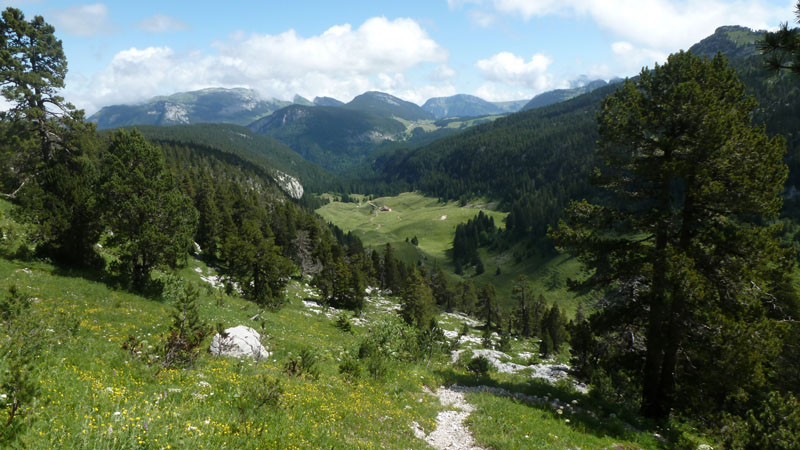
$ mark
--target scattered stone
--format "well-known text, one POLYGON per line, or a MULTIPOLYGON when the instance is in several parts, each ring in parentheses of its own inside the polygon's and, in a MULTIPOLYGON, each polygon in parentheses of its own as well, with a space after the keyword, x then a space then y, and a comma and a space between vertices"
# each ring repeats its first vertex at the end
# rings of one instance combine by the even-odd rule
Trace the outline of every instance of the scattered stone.
POLYGON ((250 357, 258 360, 269 357, 270 353, 263 346, 260 341, 260 334, 250 327, 242 326, 229 328, 224 331, 225 335, 217 334, 213 337, 210 348, 210 352, 215 355, 229 356, 234 357, 250 357))

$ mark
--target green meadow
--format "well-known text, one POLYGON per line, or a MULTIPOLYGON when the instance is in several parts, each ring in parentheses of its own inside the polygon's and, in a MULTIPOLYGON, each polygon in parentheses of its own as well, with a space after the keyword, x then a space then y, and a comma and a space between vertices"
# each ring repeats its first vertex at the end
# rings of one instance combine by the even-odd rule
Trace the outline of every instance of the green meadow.
POLYGON ((441 267, 457 282, 469 277, 478 287, 492 282, 496 288, 500 299, 509 309, 514 306, 511 297, 514 281, 523 274, 530 279, 537 291, 545 295, 549 302, 556 302, 572 314, 582 299, 566 289, 566 279, 581 277, 580 266, 577 261, 567 255, 550 256, 536 255, 531 258, 518 259, 514 255, 531 253, 520 243, 502 252, 479 249, 486 271, 479 275, 469 271, 462 276, 455 274, 448 253, 451 248, 457 225, 475 217, 481 210, 492 217, 498 227, 503 227, 507 213, 494 210, 494 204, 480 200, 461 207, 458 202, 442 202, 418 193, 403 193, 392 197, 382 197, 369 201, 360 196, 353 196, 360 201, 355 203, 333 201, 316 210, 322 217, 347 232, 352 232, 362 240, 367 247, 380 248, 387 243, 391 244, 397 256, 409 264, 421 259, 441 267), (418 246, 412 245, 409 241, 416 236, 418 240, 418 246), (392 211, 380 211, 381 206, 388 206, 392 211))

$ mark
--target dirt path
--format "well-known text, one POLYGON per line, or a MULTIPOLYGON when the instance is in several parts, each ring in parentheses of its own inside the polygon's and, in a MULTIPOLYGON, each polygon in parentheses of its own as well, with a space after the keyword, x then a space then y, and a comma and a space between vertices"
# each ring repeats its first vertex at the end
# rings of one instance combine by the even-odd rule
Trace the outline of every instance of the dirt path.
POLYGON ((471 431, 465 426, 464 422, 474 408, 471 404, 467 403, 462 392, 445 387, 440 387, 435 394, 439 399, 442 405, 452 408, 437 415, 435 430, 426 436, 416 423, 413 423, 415 435, 424 440, 433 448, 441 450, 484 450, 475 443, 471 431))

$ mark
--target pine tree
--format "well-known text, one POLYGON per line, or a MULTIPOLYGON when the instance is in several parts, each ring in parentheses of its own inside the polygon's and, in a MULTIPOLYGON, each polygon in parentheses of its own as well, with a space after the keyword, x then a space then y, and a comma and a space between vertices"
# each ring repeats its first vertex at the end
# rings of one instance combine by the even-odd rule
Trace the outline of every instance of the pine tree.
MULTIPOLYGON (((602 206, 578 201, 569 207, 566 220, 551 235, 560 247, 578 257, 594 274, 578 287, 606 289, 609 306, 603 310, 608 328, 634 322, 642 323, 645 344, 644 367, 631 370, 642 374, 642 413, 651 418, 666 418, 671 410, 682 372, 692 369, 679 363, 679 351, 704 353, 704 349, 690 344, 716 338, 704 334, 704 325, 721 331, 751 328, 752 339, 773 339, 759 330, 761 308, 793 262, 789 251, 779 247, 776 237, 777 226, 768 225, 778 214, 787 169, 782 160, 785 150, 782 138, 769 138, 762 127, 751 126, 751 114, 756 105, 722 55, 707 60, 682 52, 671 55, 665 65, 641 72, 638 81, 628 81, 604 101, 599 119, 598 157, 601 163, 593 182, 613 194, 614 202, 602 206)), ((751 378, 741 371, 728 374, 744 389, 751 378)), ((721 355, 702 354, 691 363, 712 362, 721 355)), ((765 362, 753 361, 750 372, 754 378, 765 362)), ((697 376, 690 376, 692 383, 698 383, 697 376)), ((772 346, 766 340, 757 345, 772 346)))
MULTIPOLYGON (((759 42, 760 49, 764 55, 764 63, 767 68, 771 70, 777 71, 786 69, 800 76, 800 32, 795 28, 789 29, 788 22, 782 24, 778 30, 773 32, 766 32, 762 41, 759 42)), ((800 24, 800 0, 799 0, 795 6, 796 21, 800 24)))
POLYGON ((476 305, 478 301, 476 292, 471 280, 465 280, 460 283, 458 288, 459 302, 458 308, 464 312, 470 314, 474 312, 476 305))
POLYGON ((383 256, 381 284, 382 289, 390 289, 395 292, 399 292, 400 280, 399 281, 400 275, 398 272, 397 262, 395 259, 391 245, 387 243, 384 248, 384 254, 383 256))
POLYGON ((276 308, 282 305, 284 301, 284 290, 293 266, 281 255, 279 250, 274 244, 271 228, 264 222, 263 218, 253 217, 248 217, 243 220, 237 233, 229 234, 223 246, 223 256, 228 265, 228 273, 238 285, 245 297, 263 307, 276 308))
POLYGON ((532 336, 531 317, 531 306, 530 297, 532 296, 530 284, 526 276, 521 275, 515 283, 512 292, 512 297, 518 304, 515 313, 519 331, 522 336, 526 338, 532 336))
POLYGON ((12 106, 0 115, 4 122, 0 136, 1 165, 8 176, 5 182, 13 192, 1 194, 7 198, 18 199, 22 209, 22 217, 35 226, 35 241, 39 251, 61 262, 84 265, 103 263, 93 250, 104 227, 100 221, 97 171, 95 163, 98 141, 94 126, 85 122, 83 111, 77 110, 57 94, 63 88, 67 65, 61 42, 55 37, 54 28, 39 15, 28 21, 19 9, 9 8, 2 12, 0 23, 0 87, 3 96, 12 106))
POLYGON ((549 332, 544 332, 541 339, 539 349, 539 353, 544 357, 549 357, 553 352, 553 344, 552 339, 549 332))
POLYGON ((162 344, 161 353, 163 354, 162 363, 165 367, 184 366, 192 363, 199 354, 199 346, 209 331, 205 323, 200 319, 196 301, 199 296, 199 290, 193 284, 185 283, 178 287, 171 300, 175 302, 171 325, 166 338, 162 344))
POLYGON ((406 283, 407 288, 403 294, 403 304, 400 313, 404 320, 409 324, 421 329, 426 329, 430 328, 435 316, 436 309, 434 297, 430 289, 416 268, 412 268, 408 274, 408 279, 406 283))
POLYGON ((134 289, 141 290, 149 283, 151 269, 161 265, 175 267, 181 258, 185 258, 191 246, 197 220, 197 212, 187 197, 183 196, 165 167, 162 155, 158 149, 147 142, 137 130, 129 131, 119 130, 112 136, 110 145, 104 157, 104 179, 103 190, 105 194, 106 220, 113 233, 107 244, 118 252, 119 260, 116 268, 128 278, 134 289))
POLYGON ((477 295, 479 306, 480 316, 485 319, 485 325, 486 329, 490 329, 494 326, 499 326, 498 314, 498 307, 496 303, 496 292, 494 286, 491 284, 487 284, 480 289, 477 295))

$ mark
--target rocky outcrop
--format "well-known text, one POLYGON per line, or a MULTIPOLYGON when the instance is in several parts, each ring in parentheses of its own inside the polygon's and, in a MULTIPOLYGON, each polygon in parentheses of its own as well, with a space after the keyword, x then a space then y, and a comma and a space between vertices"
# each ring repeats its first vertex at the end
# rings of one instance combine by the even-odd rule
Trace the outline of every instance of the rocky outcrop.
POLYGON ((238 358, 245 357, 249 357, 258 360, 267 358, 271 355, 264 346, 260 343, 260 334, 250 327, 242 326, 235 327, 226 329, 222 334, 216 334, 213 338, 209 351, 214 355, 223 356, 229 356, 238 358))

